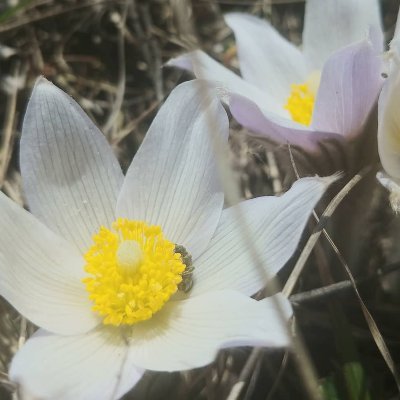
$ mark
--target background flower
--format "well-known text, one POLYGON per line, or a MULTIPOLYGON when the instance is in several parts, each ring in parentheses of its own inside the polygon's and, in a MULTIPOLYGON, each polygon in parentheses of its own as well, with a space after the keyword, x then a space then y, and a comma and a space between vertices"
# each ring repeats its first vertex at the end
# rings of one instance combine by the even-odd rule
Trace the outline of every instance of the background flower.
POLYGON ((382 50, 382 36, 378 1, 340 0, 325 1, 311 0, 306 3, 302 51, 282 37, 268 22, 250 15, 235 13, 225 15, 225 20, 235 35, 242 79, 201 51, 196 51, 171 60, 168 65, 189 69, 198 77, 217 81, 228 89, 230 110, 237 121, 250 130, 253 134, 265 137, 279 143, 289 143, 300 146, 310 151, 318 150, 318 141, 329 139, 341 140, 342 136, 353 138, 361 131, 381 87, 381 62, 379 57, 382 50))
MULTIPOLYGON (((286 40, 266 21, 247 14, 230 13, 225 16, 226 23, 233 30, 242 78, 198 50, 171 60, 169 64, 193 71, 195 76, 209 79, 226 88, 229 108, 234 118, 269 151, 273 153, 283 181, 287 185, 296 180, 294 164, 300 176, 315 174, 327 175, 340 171, 344 171, 344 181, 351 178, 367 165, 375 165, 378 160, 376 141, 376 103, 383 81, 383 38, 381 27, 379 4, 377 0, 360 1, 356 0, 311 0, 306 2, 301 49, 286 40)), ((350 195, 331 221, 331 235, 340 248, 345 258, 354 265, 363 266, 365 261, 361 255, 366 254, 359 240, 356 245, 348 237, 358 238, 366 229, 369 201, 375 183, 375 170, 350 195)))

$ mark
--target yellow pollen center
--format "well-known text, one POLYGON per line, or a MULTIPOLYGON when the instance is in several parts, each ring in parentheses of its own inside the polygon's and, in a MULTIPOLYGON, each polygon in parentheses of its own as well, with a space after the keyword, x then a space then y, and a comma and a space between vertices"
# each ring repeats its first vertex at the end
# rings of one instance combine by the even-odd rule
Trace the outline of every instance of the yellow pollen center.
POLYGON ((310 125, 311 121, 314 104, 315 99, 313 93, 309 89, 307 84, 292 84, 291 87, 291 93, 284 108, 288 110, 293 120, 302 124, 306 125, 310 125))
POLYGON ((299 84, 291 84, 291 92, 284 107, 290 114, 293 120, 299 123, 309 126, 311 123, 316 95, 320 80, 320 72, 314 71, 306 82, 299 84))
POLYGON ((93 244, 84 256, 86 262, 85 269, 89 276, 83 279, 86 289, 93 304, 92 310, 103 317, 103 324, 116 326, 125 325, 131 325, 151 318, 153 314, 160 310, 173 294, 178 290, 178 286, 182 281, 182 274, 186 267, 181 258, 181 254, 175 250, 175 244, 165 238, 160 227, 148 225, 144 222, 124 219, 118 219, 112 225, 112 229, 101 227, 98 233, 93 236, 93 244))

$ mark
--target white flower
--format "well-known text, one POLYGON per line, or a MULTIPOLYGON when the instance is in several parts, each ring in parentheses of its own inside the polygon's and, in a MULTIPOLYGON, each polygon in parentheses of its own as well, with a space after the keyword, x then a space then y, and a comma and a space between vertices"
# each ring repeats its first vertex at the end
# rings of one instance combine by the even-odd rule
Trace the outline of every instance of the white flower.
MULTIPOLYGON (((0 194, 0 292, 21 314, 40 327, 15 356, 10 369, 10 378, 20 384, 25 393, 41 399, 111 399, 121 397, 140 379, 145 369, 160 371, 177 371, 203 366, 212 362, 219 348, 239 345, 284 346, 288 344, 288 338, 271 298, 257 302, 249 297, 264 286, 261 273, 253 264, 236 222, 234 208, 223 209, 223 196, 212 149, 211 133, 226 141, 228 136, 228 119, 217 98, 199 96, 199 80, 183 84, 173 91, 153 122, 125 177, 105 138, 71 98, 44 79, 40 79, 35 87, 25 115, 21 143, 21 169, 25 193, 33 215, 16 205, 4 195, 0 194), (180 296, 169 297, 176 290, 188 260, 186 251, 191 254, 194 268, 192 289, 180 296), (210 132, 206 112, 212 119, 215 130, 210 132), (174 244, 185 246, 178 254, 174 244)), ((260 197, 237 205, 246 218, 252 238, 270 274, 276 273, 292 255, 311 211, 332 179, 306 178, 299 181, 282 197, 260 197)), ((289 302, 278 296, 287 318, 292 314, 289 302)))
POLYGON ((318 142, 327 138, 339 140, 353 138, 360 133, 362 126, 375 102, 382 83, 380 55, 383 43, 378 0, 307 0, 305 13, 302 50, 298 48, 284 38, 266 21, 247 14, 233 13, 225 15, 225 21, 234 32, 242 78, 200 51, 195 51, 169 61, 168 65, 175 66, 192 71, 196 77, 218 81, 228 92, 230 110, 235 119, 254 134, 279 143, 291 143, 312 151, 316 150, 318 142))
POLYGON ((400 22, 398 17, 393 39, 390 43, 390 48, 385 57, 386 64, 386 68, 388 76, 379 97, 378 108, 378 150, 380 158, 384 171, 377 173, 377 177, 380 182, 390 193, 390 202, 393 209, 396 213, 400 213, 400 120, 398 112, 400 104, 400 22))
POLYGON ((400 66, 396 60, 391 64, 390 74, 385 83, 379 98, 378 107, 378 149, 380 158, 384 171, 377 174, 377 177, 381 184, 389 190, 390 194, 390 199, 392 207, 395 212, 400 212, 400 117, 399 113, 400 101, 400 66))

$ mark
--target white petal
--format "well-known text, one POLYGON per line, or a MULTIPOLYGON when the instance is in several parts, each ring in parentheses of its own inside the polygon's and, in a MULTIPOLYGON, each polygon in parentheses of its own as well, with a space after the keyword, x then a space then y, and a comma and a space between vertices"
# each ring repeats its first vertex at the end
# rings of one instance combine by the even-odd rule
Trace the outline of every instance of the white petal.
POLYGON ((65 334, 75 334, 88 331, 98 324, 98 320, 91 310, 91 304, 83 284, 81 282, 84 261, 76 249, 64 240, 56 235, 27 212, 13 202, 0 192, 0 294, 8 301, 23 315, 37 325, 56 333, 65 334))
POLYGON ((379 182, 390 192, 389 199, 392 209, 397 215, 400 211, 400 184, 399 180, 395 180, 388 176, 386 173, 382 172, 378 172, 376 176, 379 182))
POLYGON ((382 165, 388 175, 398 181, 400 181, 400 115, 399 111, 400 107, 400 67, 396 66, 385 83, 379 98, 378 129, 378 149, 382 165))
POLYGON ((197 50, 178 57, 169 61, 167 65, 189 70, 198 78, 205 79, 216 82, 227 91, 232 93, 236 93, 246 97, 254 102, 261 108, 285 117, 290 118, 288 113, 271 93, 263 91, 259 84, 255 85, 246 81, 216 61, 200 50, 197 50))
POLYGON ((378 0, 307 0, 306 5, 303 38, 303 43, 304 51, 310 70, 320 70, 327 59, 333 52, 352 43, 365 39, 371 26, 381 30, 381 20, 378 0))
POLYGON ((396 22, 395 32, 393 36, 393 38, 390 43, 390 50, 395 53, 395 55, 397 59, 397 61, 399 60, 400 52, 400 17, 399 19, 400 11, 400 7, 399 9, 396 22))
POLYGON ((105 138, 74 100, 42 77, 36 84, 27 108, 22 131, 20 163, 24 189, 32 212, 55 232, 72 242, 83 252, 91 243, 91 236, 99 229, 100 225, 107 225, 114 219, 116 199, 123 177, 120 167, 105 138))
POLYGON ((236 13, 229 13, 224 16, 226 22, 233 31, 235 35, 241 71, 243 78, 275 98, 282 108, 290 94, 290 85, 296 83, 300 83, 306 80, 307 73, 305 60, 300 50, 284 38, 266 21, 248 14, 236 13))
POLYGON ((382 85, 381 69, 382 65, 381 58, 370 41, 365 40, 346 47, 334 53, 325 63, 314 109, 312 124, 312 128, 340 134, 351 138, 362 132, 362 127, 376 102, 379 91, 382 85))
POLYGON ((68 336, 68 337, 49 334, 43 331, 36 333, 18 352, 12 362, 10 373, 11 380, 20 384, 22 391, 42 400, 111 400, 120 398, 139 381, 144 371, 131 363, 128 358, 128 347, 122 339, 114 335, 102 328, 84 335, 68 336))
POLYGON ((261 197, 245 201, 236 206, 224 210, 216 232, 207 249, 198 259, 194 260, 194 285, 190 293, 193 296, 215 290, 228 289, 234 289, 251 296, 267 284, 265 279, 274 276, 292 256, 296 249, 305 226, 313 209, 333 179, 329 178, 304 178, 297 181, 289 191, 280 197, 261 197), (258 269, 262 266, 256 266, 248 248, 248 242, 243 237, 243 230, 238 222, 237 212, 241 212, 247 224, 246 232, 251 232, 251 241, 262 260, 265 271, 258 269))
POLYGON ((220 348, 243 346, 255 346, 282 347, 287 345, 289 341, 286 329, 283 325, 276 309, 276 301, 280 302, 284 320, 288 319, 291 315, 290 303, 281 296, 275 296, 275 301, 271 298, 260 301, 254 300, 233 291, 220 291, 182 301, 170 302, 157 314, 150 320, 137 326, 131 339, 130 346, 130 355, 136 364, 147 369, 162 371, 170 371, 185 370, 203 366, 212 362, 220 348))
POLYGON ((227 116, 217 96, 213 96, 204 82, 195 80, 182 84, 174 90, 158 113, 152 124, 127 173, 118 202, 117 210, 118 216, 145 221, 150 224, 161 225, 168 239, 186 246, 193 255, 199 254, 207 245, 214 232, 222 210, 223 194, 219 180, 213 143, 213 136, 226 143, 228 135, 228 121, 227 116), (206 94, 206 98, 201 98, 206 94))

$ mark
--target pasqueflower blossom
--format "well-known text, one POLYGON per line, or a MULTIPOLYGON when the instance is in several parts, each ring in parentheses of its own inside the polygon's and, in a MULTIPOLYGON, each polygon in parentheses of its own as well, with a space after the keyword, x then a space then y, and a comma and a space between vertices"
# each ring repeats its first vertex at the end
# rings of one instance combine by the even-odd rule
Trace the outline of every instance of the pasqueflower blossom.
POLYGON ((394 36, 390 44, 390 49, 386 55, 388 78, 383 86, 382 90, 379 97, 378 108, 378 150, 381 163, 384 171, 378 172, 377 177, 381 184, 389 190, 391 206, 396 213, 400 213, 400 119, 398 113, 400 102, 400 25, 399 21, 400 9, 399 12, 394 36))
MULTIPOLYGON (((293 254, 310 213, 330 182, 331 178, 303 178, 281 197, 260 197, 223 209, 224 196, 220 184, 212 142, 212 134, 226 143, 228 135, 228 118, 219 100, 210 89, 206 98, 199 91, 200 80, 184 83, 173 91, 155 118, 125 177, 105 138, 74 101, 54 85, 41 78, 36 85, 28 105, 23 125, 20 160, 24 191, 32 214, 15 204, 4 195, 0 194, 0 293, 24 316, 40 328, 16 354, 10 367, 10 377, 28 395, 42 399, 114 399, 120 397, 136 384, 146 369, 158 371, 179 371, 203 366, 212 362, 219 348, 246 345, 280 347, 288 344, 288 337, 272 298, 257 301, 249 297, 265 285, 259 270, 255 267, 235 218, 239 209, 247 223, 253 245, 259 252, 269 274, 275 274, 293 254)), ((290 303, 278 294, 285 320, 291 315, 290 303)))
POLYGON ((389 76, 384 85, 379 98, 378 107, 378 149, 380 158, 384 171, 377 174, 378 179, 390 192, 390 199, 392 207, 395 212, 400 212, 400 117, 399 113, 400 101, 400 67, 399 60, 393 60, 391 67, 389 76))
POLYGON ((234 32, 242 78, 237 75, 201 51, 195 51, 171 60, 168 64, 192 71, 196 77, 218 81, 228 92, 230 110, 237 121, 251 131, 254 135, 264 137, 278 143, 290 143, 308 150, 316 150, 318 142, 324 139, 351 139, 357 136, 377 98, 382 83, 380 56, 383 44, 378 0, 308 0, 306 4, 302 50, 286 40, 266 21, 247 14, 233 13, 225 15, 225 21, 234 32))

